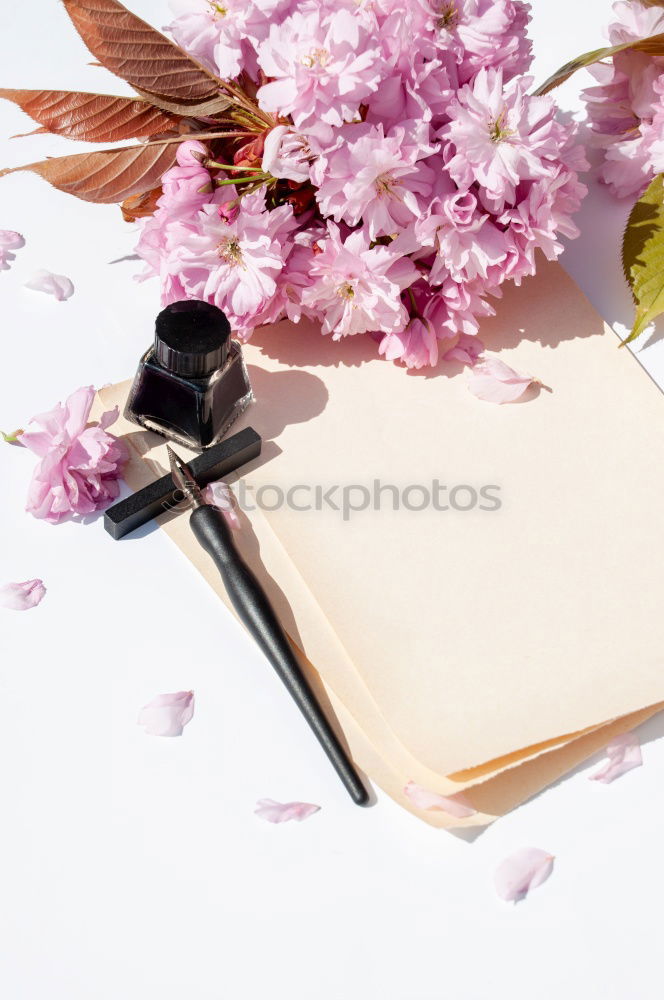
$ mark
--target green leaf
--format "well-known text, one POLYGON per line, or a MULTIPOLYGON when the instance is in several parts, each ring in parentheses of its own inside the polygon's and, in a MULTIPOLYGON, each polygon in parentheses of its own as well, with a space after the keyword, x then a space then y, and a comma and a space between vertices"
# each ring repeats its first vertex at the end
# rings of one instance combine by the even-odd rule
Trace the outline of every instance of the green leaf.
MULTIPOLYGON (((617 53, 628 50, 640 51, 655 56, 664 54, 664 32, 652 36, 616 46, 600 48, 586 53, 565 64, 561 67, 534 92, 536 96, 542 96, 555 88, 570 78, 576 71, 599 61, 613 57, 617 53)), ((662 0, 662 4, 656 6, 664 5, 664 0, 662 0)))
POLYGON ((636 311, 632 331, 620 346, 634 341, 653 320, 664 312, 664 174, 659 174, 650 184, 645 192, 634 205, 630 214, 623 238, 622 257, 623 269, 636 305, 636 311))

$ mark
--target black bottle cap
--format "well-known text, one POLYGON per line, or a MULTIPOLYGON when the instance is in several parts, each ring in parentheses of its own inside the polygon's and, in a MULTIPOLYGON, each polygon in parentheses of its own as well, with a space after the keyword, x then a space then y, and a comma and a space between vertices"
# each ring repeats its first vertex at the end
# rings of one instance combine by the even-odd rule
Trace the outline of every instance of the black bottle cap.
POLYGON ((221 368, 227 361, 231 329, 229 322, 223 311, 214 305, 202 301, 186 300, 173 303, 164 309, 156 318, 155 351, 159 363, 171 373, 196 378, 202 378, 221 368))

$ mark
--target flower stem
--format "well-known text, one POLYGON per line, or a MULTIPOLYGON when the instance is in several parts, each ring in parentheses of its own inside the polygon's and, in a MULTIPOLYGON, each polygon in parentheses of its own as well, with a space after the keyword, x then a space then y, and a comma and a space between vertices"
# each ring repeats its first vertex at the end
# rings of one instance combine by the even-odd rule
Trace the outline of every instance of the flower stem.
POLYGON ((259 167, 241 166, 221 163, 213 160, 206 160, 203 165, 207 168, 228 170, 235 171, 247 171, 262 172, 262 169, 259 167))
POLYGON ((269 175, 261 173, 262 174, 253 174, 249 176, 220 180, 215 180, 214 182, 216 186, 227 186, 259 181, 263 182, 269 180, 269 175))
POLYGON ((408 287, 406 291, 409 297, 411 305, 411 315, 418 318, 422 318, 418 308, 412 288, 408 287))

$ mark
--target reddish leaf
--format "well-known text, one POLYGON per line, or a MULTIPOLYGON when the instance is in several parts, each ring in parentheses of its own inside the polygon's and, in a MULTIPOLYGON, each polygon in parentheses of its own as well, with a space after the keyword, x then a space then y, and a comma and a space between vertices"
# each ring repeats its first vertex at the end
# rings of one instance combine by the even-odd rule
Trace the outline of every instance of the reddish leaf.
POLYGON ((211 99, 200 102, 189 102, 173 99, 169 99, 160 95, 153 94, 138 87, 133 87, 139 95, 161 110, 182 116, 197 117, 205 117, 217 115, 233 105, 233 101, 221 94, 217 95, 211 99))
POLYGON ((664 33, 658 34, 610 47, 606 47, 590 51, 563 65, 534 92, 537 95, 544 95, 568 80, 575 73, 579 70, 600 61, 608 59, 621 52, 629 50, 639 51, 654 56, 664 56, 664 33))
POLYGON ((138 219, 148 217, 154 214, 157 206, 157 202, 162 194, 162 188, 158 187, 140 194, 134 195, 122 202, 121 209, 124 221, 129 222, 134 222, 138 219))
POLYGON ((118 203, 134 195, 149 191, 160 184, 163 173, 175 164, 177 143, 164 141, 108 150, 59 157, 0 171, 0 177, 19 171, 27 170, 36 173, 59 190, 69 193, 83 200, 98 203, 118 203))
POLYGON ((63 91, 0 89, 0 98, 13 102, 43 127, 41 130, 74 139, 93 142, 113 142, 136 138, 143 138, 169 131, 177 126, 178 119, 152 106, 144 100, 106 95, 63 91))
POLYGON ((219 94, 221 83, 203 67, 172 42, 115 0, 63 0, 65 8, 82 39, 92 54, 108 69, 140 91, 181 102, 192 111, 196 104, 208 102, 219 94))

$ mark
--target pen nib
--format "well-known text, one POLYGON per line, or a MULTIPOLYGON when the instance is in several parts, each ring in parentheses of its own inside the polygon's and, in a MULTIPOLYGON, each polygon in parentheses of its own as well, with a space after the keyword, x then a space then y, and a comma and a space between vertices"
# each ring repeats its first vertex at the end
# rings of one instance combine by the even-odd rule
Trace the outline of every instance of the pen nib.
POLYGON ((167 449, 171 470, 172 479, 176 490, 180 492, 196 507, 203 506, 203 501, 200 489, 190 469, 174 451, 171 447, 167 445, 167 449))

